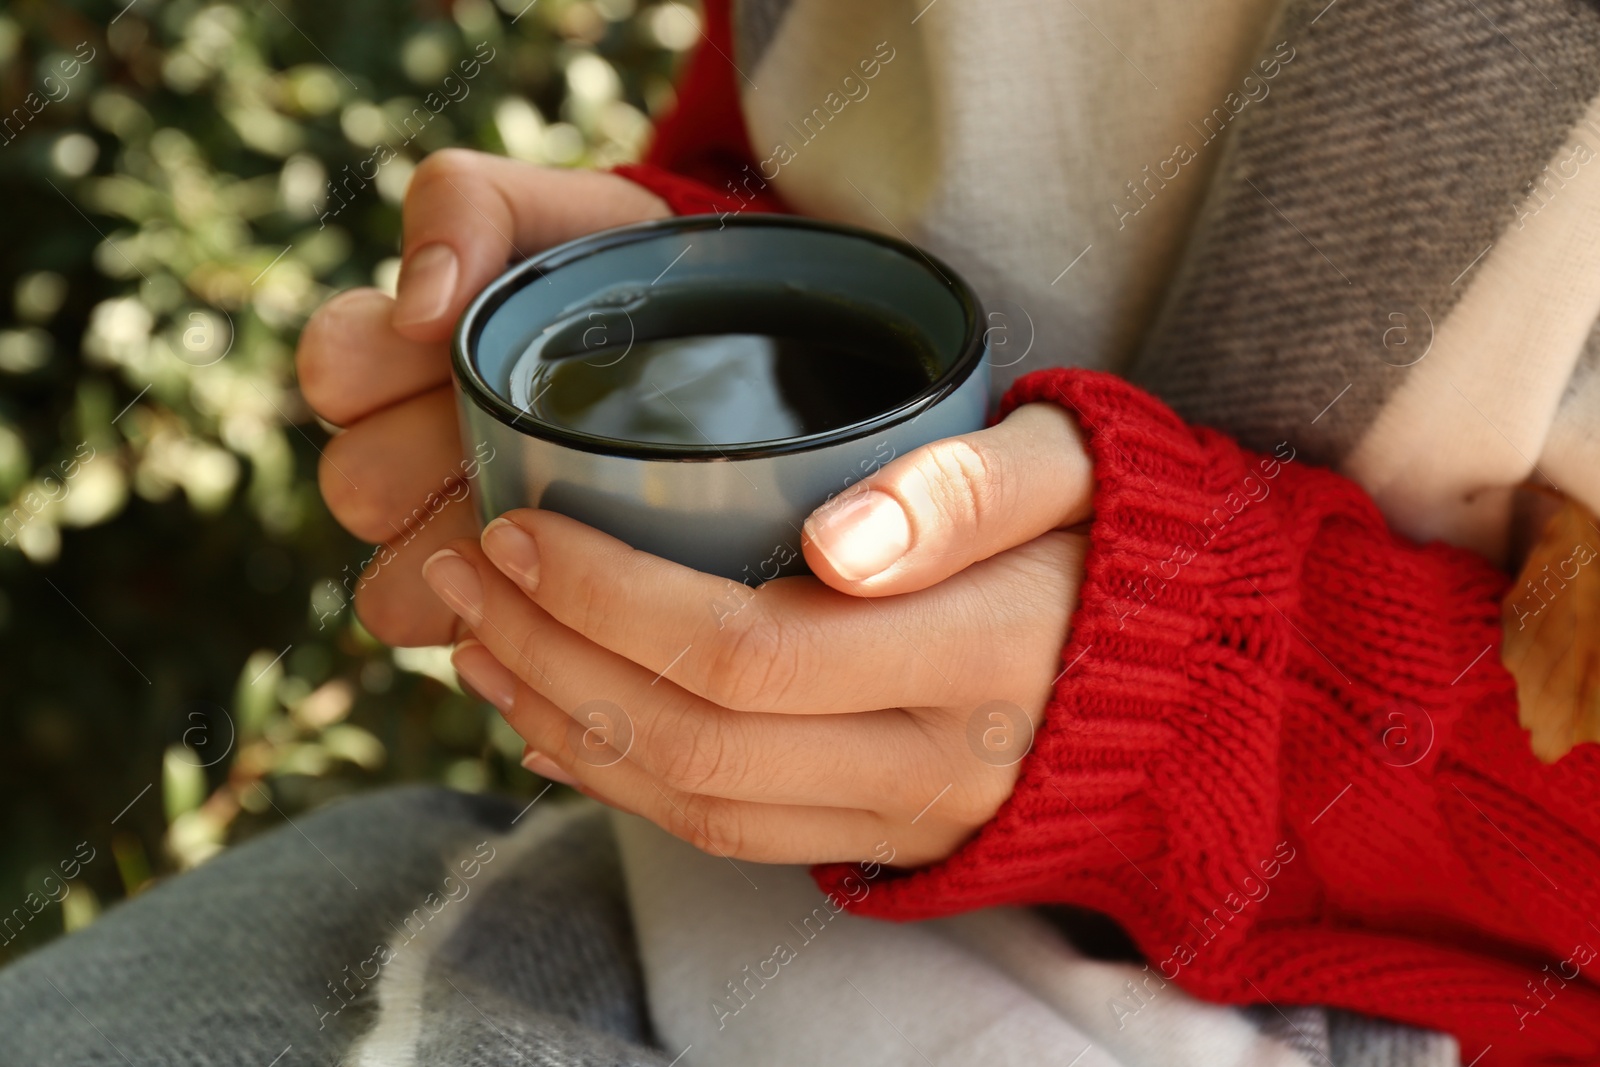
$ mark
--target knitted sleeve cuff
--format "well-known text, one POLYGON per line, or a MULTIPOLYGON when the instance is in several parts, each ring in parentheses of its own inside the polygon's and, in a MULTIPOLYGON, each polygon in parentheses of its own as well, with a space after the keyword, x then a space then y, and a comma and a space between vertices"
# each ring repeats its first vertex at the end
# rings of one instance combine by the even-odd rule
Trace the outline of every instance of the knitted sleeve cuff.
MULTIPOLYGON (((785 210, 765 181, 746 181, 748 196, 735 191, 721 191, 703 182, 653 164, 642 163, 621 165, 614 168, 611 172, 634 182, 665 200, 674 215, 698 215, 702 214, 735 215, 746 211, 780 212, 785 210)), ((739 189, 730 179, 730 188, 739 189)))
MULTIPOLYGON (((1072 903, 1111 914, 1147 949, 1171 944, 1187 918, 1238 892, 1241 878, 1264 875, 1259 865, 1279 863, 1276 712, 1281 703, 1284 630, 1262 597, 1291 583, 1296 560, 1279 527, 1280 500, 1271 491, 1287 460, 1248 454, 1214 431, 1188 427, 1163 404, 1112 375, 1076 370, 1048 370, 1022 377, 1005 396, 1001 414, 1035 400, 1058 403, 1076 414, 1095 465, 1094 517, 1079 600, 1052 698, 1011 797, 975 837, 944 861, 922 870, 886 873, 853 910, 886 918, 919 919, 1005 903, 1072 903)), ((824 891, 839 892, 855 867, 836 863, 813 871, 824 891)))

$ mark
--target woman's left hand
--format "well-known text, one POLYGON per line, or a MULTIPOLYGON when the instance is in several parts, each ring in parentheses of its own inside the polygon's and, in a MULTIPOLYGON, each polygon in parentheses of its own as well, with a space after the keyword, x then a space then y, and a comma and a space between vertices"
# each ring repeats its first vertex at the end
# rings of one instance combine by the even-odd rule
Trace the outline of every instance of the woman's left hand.
POLYGON ((1052 688, 1081 578, 1086 539, 1065 529, 1088 519, 1094 473, 1074 420, 1054 404, 1029 404, 986 430, 934 443, 895 460, 821 508, 804 524, 803 549, 814 576, 777 579, 755 589, 662 560, 559 514, 521 509, 491 523, 480 541, 455 541, 424 564, 426 581, 473 633, 453 654, 463 681, 496 705, 533 751, 530 768, 646 818, 712 854, 761 862, 803 863, 867 860, 887 841, 899 866, 923 865, 951 854, 1007 800, 1052 688))

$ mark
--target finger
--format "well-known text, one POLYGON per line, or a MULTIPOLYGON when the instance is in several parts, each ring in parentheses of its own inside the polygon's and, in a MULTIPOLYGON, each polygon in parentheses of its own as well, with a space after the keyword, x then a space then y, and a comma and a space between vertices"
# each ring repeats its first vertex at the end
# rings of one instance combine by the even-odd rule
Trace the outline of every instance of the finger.
POLYGON ((804 525, 802 541, 806 560, 816 576, 833 588, 859 596, 879 597, 925 589, 979 561, 1089 517, 1094 473, 1074 419, 1055 404, 1025 404, 993 428, 932 443, 897 459, 814 512, 804 525))
MULTIPOLYGON (((605 744, 585 744, 597 735, 575 725, 565 712, 527 686, 520 686, 506 720, 529 745, 552 760, 583 792, 603 802, 641 816, 714 857, 761 863, 808 863, 868 860, 882 853, 880 847, 890 835, 884 820, 869 812, 844 808, 755 803, 682 792, 661 784, 633 762, 605 744)), ((897 862, 922 862, 939 854, 925 843, 917 851, 903 851, 897 843, 897 862)))
MULTIPOLYGON (((514 702, 518 681, 515 675, 495 658, 480 642, 469 634, 454 643, 450 657, 463 693, 489 703, 502 712, 509 710, 514 702)), ((530 747, 524 750, 523 766, 527 766, 528 757, 536 752, 530 747)))
MULTIPOLYGON (((429 584, 462 615, 476 637, 501 666, 480 679, 464 673, 469 683, 506 711, 505 670, 580 721, 587 714, 607 717, 607 729, 627 736, 626 755, 662 784, 683 792, 763 802, 879 809, 893 804, 909 785, 935 791, 934 770, 942 763, 933 738, 899 709, 844 716, 763 715, 729 711, 698 697, 559 624, 499 573, 471 541, 451 545, 425 568, 429 584), (827 753, 827 758, 795 758, 796 753, 827 753)), ((469 650, 460 669, 472 670, 480 659, 469 650)))
POLYGON ((916 596, 871 602, 843 595, 807 577, 773 580, 756 590, 640 552, 590 527, 551 512, 517 510, 486 526, 482 541, 486 555, 536 603, 564 626, 721 707, 737 711, 813 715, 913 706, 949 706, 984 699, 1032 700, 1063 636, 1040 624, 1040 616, 1066 618, 1056 607, 1074 601, 1080 542, 1067 536, 1013 559, 989 561, 916 596))
MULTIPOLYGON (((571 786, 613 806, 655 819, 669 831, 693 840, 696 825, 705 840, 713 837, 708 820, 691 814, 697 805, 741 804, 738 800, 679 789, 658 779, 636 761, 637 738, 604 712, 575 719, 524 685, 474 637, 456 646, 452 659, 462 680, 480 691, 498 694, 493 702, 527 744, 522 764, 533 772, 571 786), (667 807, 660 805, 643 786, 651 786, 667 807)), ((946 856, 994 814, 995 804, 959 811, 962 792, 953 779, 922 797, 914 784, 902 785, 893 804, 877 811, 840 804, 794 805, 780 801, 744 805, 771 813, 791 810, 806 821, 795 828, 754 826, 740 835, 789 834, 788 845, 810 832, 824 831, 829 838, 808 851, 753 851, 747 848, 725 850, 731 857, 772 862, 817 862, 820 855, 837 855, 844 848, 856 859, 853 837, 865 826, 876 836, 871 855, 881 862, 914 866, 946 856), (906 796, 915 797, 916 811, 905 806, 906 796)), ((990 773, 1006 769, 989 767, 990 773)))
POLYGON ((409 539, 399 538, 377 547, 355 587, 355 611, 365 628, 384 643, 398 648, 450 644, 464 628, 457 615, 441 603, 422 577, 422 564, 444 543, 477 534, 477 520, 470 501, 451 504, 425 524, 412 530, 409 539))
POLYGON ((527 746, 520 764, 529 771, 547 779, 576 788, 579 784, 576 779, 566 773, 553 760, 529 746, 527 746))
POLYGON ((445 643, 453 636, 458 622, 421 580, 421 565, 441 543, 476 533, 477 521, 467 481, 474 461, 462 460, 451 390, 442 388, 378 412, 328 442, 318 471, 322 494, 335 518, 354 535, 378 546, 355 588, 355 609, 364 626, 383 642, 402 647, 445 643))
POLYGON ((627 179, 601 172, 545 168, 464 149, 446 149, 427 156, 417 168, 407 189, 403 210, 403 259, 393 322, 396 330, 419 341, 445 341, 468 301, 505 269, 508 262, 592 231, 671 214, 663 200, 627 179))
POLYGON ((376 544, 404 536, 408 529, 453 502, 463 501, 468 493, 466 477, 474 467, 463 458, 454 398, 450 388, 440 388, 380 411, 327 442, 319 468, 319 482, 324 500, 339 523, 360 539, 376 544))
MULTIPOLYGON (((475 638, 467 636, 455 643, 451 657, 461 687, 467 694, 486 701, 505 714, 513 710, 519 680, 475 638)), ((580 784, 551 759, 527 744, 520 762, 526 770, 553 781, 575 787, 580 784)))
POLYGON ((448 347, 442 344, 417 342, 397 333, 390 323, 395 301, 378 290, 366 288, 347 291, 330 299, 317 310, 301 333, 296 358, 299 386, 308 403, 324 419, 337 426, 348 426, 375 411, 450 382, 448 347))

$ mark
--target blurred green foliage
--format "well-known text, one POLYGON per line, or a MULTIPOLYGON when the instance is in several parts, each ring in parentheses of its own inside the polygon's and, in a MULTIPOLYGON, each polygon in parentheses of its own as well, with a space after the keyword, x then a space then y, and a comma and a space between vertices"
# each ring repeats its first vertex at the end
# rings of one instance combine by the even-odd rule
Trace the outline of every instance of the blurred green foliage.
POLYGON ((674 63, 700 35, 692 7, 646 0, 459 0, 455 2, 124 0, 107 3, 19 0, 0 10, 0 963, 94 917, 104 904, 334 796, 402 779, 530 793, 543 784, 518 766, 522 743, 492 712, 456 691, 443 649, 391 652, 365 634, 335 591, 342 571, 369 554, 331 521, 316 492, 317 448, 325 436, 297 393, 291 363, 297 331, 320 301, 343 287, 395 283, 401 200, 415 162, 430 150, 460 144, 559 166, 603 166, 637 157, 654 113, 670 101, 674 63))

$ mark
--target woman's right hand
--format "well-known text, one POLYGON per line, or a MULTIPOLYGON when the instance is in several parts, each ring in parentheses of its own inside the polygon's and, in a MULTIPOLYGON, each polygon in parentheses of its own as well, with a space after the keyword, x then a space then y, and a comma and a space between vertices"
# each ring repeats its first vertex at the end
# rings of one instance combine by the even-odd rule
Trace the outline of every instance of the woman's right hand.
POLYGON ((452 149, 432 154, 417 167, 403 205, 403 260, 396 299, 370 287, 340 293, 317 310, 301 334, 297 355, 299 383, 307 402, 325 420, 344 429, 325 446, 318 476, 322 495, 339 523, 362 540, 386 546, 354 585, 356 611, 364 625, 379 639, 396 646, 450 643, 458 621, 423 582, 419 567, 442 543, 477 532, 472 500, 461 490, 463 457, 450 378, 449 337, 466 304, 511 262, 592 231, 670 215, 666 202, 631 181, 608 173, 546 168, 472 151, 452 149))

